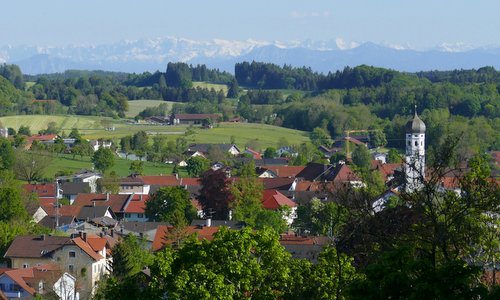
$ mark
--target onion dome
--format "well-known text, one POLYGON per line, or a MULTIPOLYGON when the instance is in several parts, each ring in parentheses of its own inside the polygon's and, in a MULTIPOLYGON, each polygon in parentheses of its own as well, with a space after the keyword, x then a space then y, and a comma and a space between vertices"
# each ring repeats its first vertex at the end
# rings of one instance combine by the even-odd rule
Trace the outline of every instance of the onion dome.
POLYGON ((406 126, 406 133, 425 133, 426 129, 426 125, 425 124, 418 116, 416 112, 415 113, 414 118, 407 123, 406 126))

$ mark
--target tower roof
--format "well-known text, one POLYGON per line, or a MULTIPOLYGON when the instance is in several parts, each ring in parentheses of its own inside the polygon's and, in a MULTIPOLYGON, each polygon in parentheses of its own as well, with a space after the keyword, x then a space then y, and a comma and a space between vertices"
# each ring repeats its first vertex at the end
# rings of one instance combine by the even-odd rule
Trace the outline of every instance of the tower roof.
POLYGON ((425 123, 420 119, 415 110, 415 113, 413 119, 409 121, 408 122, 406 125, 406 133, 425 133, 426 127, 425 123))

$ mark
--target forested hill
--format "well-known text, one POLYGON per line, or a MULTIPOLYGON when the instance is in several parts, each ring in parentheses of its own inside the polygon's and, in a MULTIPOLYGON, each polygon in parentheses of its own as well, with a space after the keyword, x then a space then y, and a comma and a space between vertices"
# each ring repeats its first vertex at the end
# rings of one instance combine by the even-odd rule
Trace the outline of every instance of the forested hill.
MULTIPOLYGON (((128 109, 127 100, 148 99, 167 100, 177 102, 170 111, 189 113, 220 113, 225 121, 239 116, 251 122, 262 123, 309 131, 318 127, 324 129, 334 138, 342 135, 345 130, 376 128, 383 129, 391 146, 401 147, 402 131, 409 115, 413 114, 415 106, 428 126, 429 145, 440 142, 443 136, 450 133, 461 134, 467 138, 467 147, 475 151, 500 148, 500 72, 491 67, 484 67, 477 70, 461 70, 408 73, 363 65, 327 74, 316 73, 307 67, 297 68, 257 62, 243 62, 235 65, 235 75, 200 65, 193 66, 182 63, 169 63, 164 72, 133 74, 92 71, 70 71, 60 74, 23 76, 18 67, 10 65, 0 65, 0 75, 6 79, 0 81, 0 115, 17 114, 69 114, 123 117, 128 109), (55 100, 50 102, 36 101, 32 99, 55 100)), ((151 109, 137 116, 144 119, 157 110, 151 109)))

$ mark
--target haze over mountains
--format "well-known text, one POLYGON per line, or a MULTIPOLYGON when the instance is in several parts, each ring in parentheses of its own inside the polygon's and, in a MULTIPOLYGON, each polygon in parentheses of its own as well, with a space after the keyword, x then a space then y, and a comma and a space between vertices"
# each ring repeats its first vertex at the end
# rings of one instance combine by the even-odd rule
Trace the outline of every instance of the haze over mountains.
POLYGON ((354 66, 364 64, 404 71, 467 69, 492 66, 500 70, 500 47, 480 48, 474 49, 460 45, 443 45, 434 49, 426 50, 415 50, 407 47, 378 45, 373 43, 364 43, 346 42, 341 39, 325 41, 292 41, 288 42, 248 40, 226 40, 218 39, 206 41, 199 41, 173 37, 124 41, 102 45, 90 45, 57 47, 37 46, 0 46, 0 63, 13 63, 19 65, 24 74, 33 74, 62 72, 69 69, 79 69, 133 72, 140 73, 146 71, 164 70, 168 62, 176 62, 180 61, 195 64, 205 64, 209 67, 234 72, 234 63, 244 61, 257 61, 296 66, 307 66, 316 71, 325 73, 342 69, 346 66, 354 66))

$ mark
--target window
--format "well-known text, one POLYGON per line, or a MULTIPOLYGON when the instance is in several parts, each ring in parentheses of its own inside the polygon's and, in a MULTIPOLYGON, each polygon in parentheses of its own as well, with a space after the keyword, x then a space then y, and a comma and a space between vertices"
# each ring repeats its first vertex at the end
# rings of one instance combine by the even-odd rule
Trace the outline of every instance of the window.
POLYGON ((423 141, 421 141, 421 145, 423 146, 423 141))
POLYGON ((68 271, 71 273, 75 272, 74 271, 74 265, 70 264, 68 266, 68 271))
POLYGON ((144 218, 144 215, 141 213, 139 213, 138 216, 138 218, 144 218))
POLYGON ((411 141, 408 141, 408 146, 411 146, 411 141))
POLYGON ((415 141, 415 146, 418 146, 418 141, 415 141))
POLYGON ((68 255, 69 255, 70 258, 75 258, 76 256, 76 252, 74 251, 69 251, 68 255))
POLYGON ((131 217, 130 213, 125 213, 125 218, 130 218, 131 217))
POLYGON ((29 266, 29 264, 25 263, 23 264, 23 268, 28 268, 29 266))

